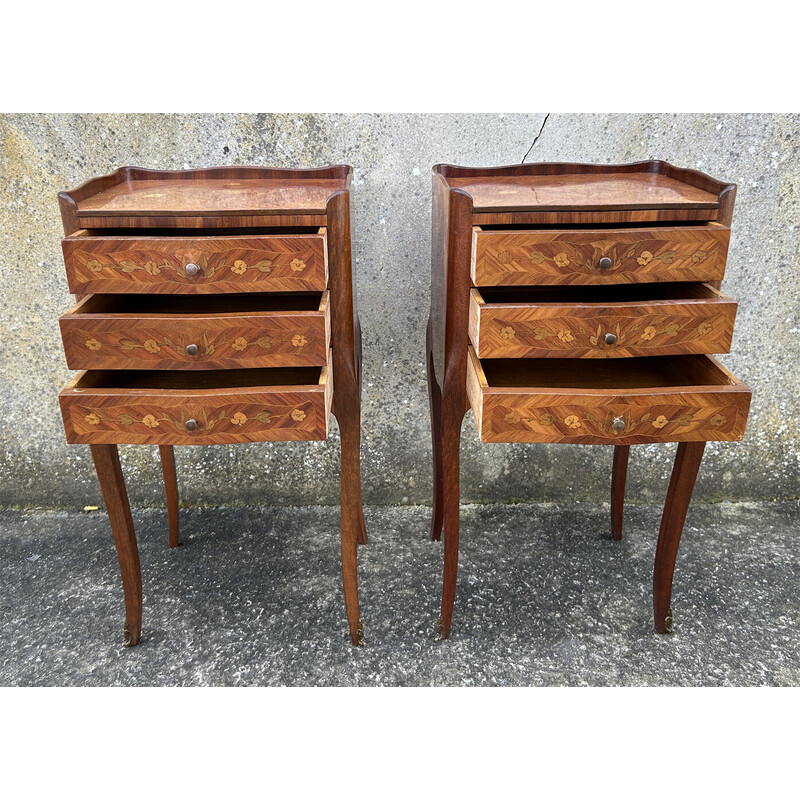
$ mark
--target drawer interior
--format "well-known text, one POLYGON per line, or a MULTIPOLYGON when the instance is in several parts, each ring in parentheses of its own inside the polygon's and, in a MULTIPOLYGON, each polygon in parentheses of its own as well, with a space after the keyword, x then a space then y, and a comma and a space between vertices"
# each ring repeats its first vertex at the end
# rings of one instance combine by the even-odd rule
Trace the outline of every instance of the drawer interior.
POLYGON ((140 314, 194 315, 275 312, 321 311, 324 307, 323 300, 324 292, 303 292, 299 293, 277 293, 202 295, 136 294, 96 294, 88 296, 71 310, 70 314, 140 314))
POLYGON ((675 386, 727 386, 737 382, 719 363, 705 355, 686 355, 680 356, 638 357, 633 364, 630 359, 616 360, 538 359, 494 359, 477 361, 486 386, 493 389, 532 387, 562 388, 579 390, 584 389, 645 389, 675 386))
POLYGON ((478 290, 485 304, 567 304, 603 304, 631 302, 706 300, 720 299, 723 295, 709 284, 692 282, 653 283, 602 285, 562 285, 527 287, 483 287, 478 290))
POLYGON ((80 375, 72 388, 99 390, 109 389, 176 390, 184 391, 216 389, 225 389, 234 392, 240 388, 271 386, 317 386, 325 382, 326 367, 297 367, 293 368, 268 368, 170 372, 145 370, 91 370, 80 375))

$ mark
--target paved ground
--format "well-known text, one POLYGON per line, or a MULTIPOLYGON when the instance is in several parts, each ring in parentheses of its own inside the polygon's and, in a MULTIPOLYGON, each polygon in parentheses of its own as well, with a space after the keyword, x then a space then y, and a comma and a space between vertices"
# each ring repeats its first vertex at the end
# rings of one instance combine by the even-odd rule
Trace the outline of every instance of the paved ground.
POLYGON ((800 504, 794 503, 695 505, 690 510, 679 557, 673 596, 675 634, 661 637, 653 631, 650 592, 652 560, 661 509, 650 506, 628 506, 624 541, 613 544, 608 534, 608 508, 584 505, 468 506, 462 510, 462 551, 453 631, 447 643, 433 642, 440 587, 441 544, 428 541, 429 508, 367 508, 370 545, 361 549, 361 599, 367 646, 357 649, 348 645, 339 571, 338 510, 330 507, 189 509, 181 512, 183 546, 169 550, 164 512, 149 510, 135 512, 144 579, 144 631, 138 648, 122 647, 123 593, 105 512, 0 512, 0 685, 800 685, 800 574, 798 554, 800 504))

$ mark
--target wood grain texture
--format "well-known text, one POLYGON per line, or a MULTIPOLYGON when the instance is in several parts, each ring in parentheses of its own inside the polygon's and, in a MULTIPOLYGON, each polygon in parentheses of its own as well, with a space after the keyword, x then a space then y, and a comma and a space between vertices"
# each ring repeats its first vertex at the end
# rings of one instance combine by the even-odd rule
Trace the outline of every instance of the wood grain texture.
POLYGON ((140 639, 142 623, 142 583, 138 548, 127 494, 116 445, 110 444, 92 444, 91 451, 115 542, 123 585, 126 621, 124 628, 125 644, 136 645, 140 639))
POLYGON ((609 284, 670 281, 700 281, 721 280, 725 269, 730 232, 728 227, 712 223, 698 226, 595 230, 530 230, 526 231, 484 230, 478 226, 473 230, 472 281, 476 286, 573 284, 609 284), (604 269, 600 264, 602 258, 609 258, 612 264, 604 269))
POLYGON ((729 374, 710 356, 686 356, 682 359, 699 359, 697 370, 704 366, 707 372, 707 384, 692 379, 690 372, 673 371, 675 359, 648 359, 647 368, 639 363, 635 370, 618 361, 582 362, 582 371, 572 371, 572 362, 553 359, 510 362, 521 385, 510 386, 501 380, 501 386, 486 377, 503 362, 480 362, 470 347, 468 391, 483 442, 533 442, 591 444, 636 444, 677 441, 734 441, 743 437, 751 395, 750 390, 737 381, 731 385, 729 374), (620 367, 613 376, 589 369, 590 364, 620 367), (540 382, 525 386, 526 370, 535 371, 540 382), (625 424, 622 431, 613 430, 612 423, 619 419, 625 424), (569 374, 561 380, 556 370, 569 374))
POLYGON ((730 349, 737 304, 705 283, 699 286, 679 287, 666 291, 641 287, 637 295, 643 299, 624 300, 623 291, 619 300, 608 300, 613 294, 584 291, 581 301, 565 301, 558 295, 553 298, 545 292, 515 290, 512 301, 494 302, 489 292, 472 289, 470 301, 470 340, 479 358, 536 357, 612 358, 693 353, 725 353, 730 349))
POLYGON ((441 481, 437 475, 434 482, 434 509, 431 532, 434 539, 438 536, 437 519, 441 515, 444 532, 444 558, 441 618, 437 630, 437 638, 444 639, 449 636, 454 604, 458 565, 459 523, 459 452, 462 419, 468 407, 466 392, 468 324, 470 238, 472 203, 467 193, 447 187, 442 177, 433 171, 433 206, 431 314, 429 324, 428 356, 429 380, 436 384, 430 388, 432 411, 438 415, 432 426, 435 469, 437 464, 442 464, 441 481))
POLYGON ((466 191, 473 200, 476 223, 517 224, 546 224, 666 221, 684 221, 717 218, 721 194, 729 185, 695 170, 682 169, 658 160, 621 165, 609 165, 562 163, 538 163, 492 168, 470 168, 438 164, 433 171, 443 177, 449 187, 466 191))
POLYGON ((296 370, 254 370, 171 374, 139 372, 81 372, 59 395, 68 443, 185 445, 235 443, 239 442, 324 440, 327 436, 332 391, 331 366, 315 369, 299 370, 300 380, 290 381, 296 370), (317 383, 304 385, 300 382, 310 373, 318 374, 317 383), (196 430, 187 430, 186 422, 196 420, 196 430), (197 376, 195 381, 176 382, 181 377, 197 376), (240 382, 243 374, 251 383, 240 382), (286 379, 284 384, 268 382, 286 379))
POLYGON ((71 370, 102 369, 193 370, 271 367, 324 366, 328 358, 330 331, 328 291, 298 301, 296 297, 281 298, 237 297, 210 304, 206 298, 118 297, 111 295, 91 295, 85 298, 59 320, 67 363, 71 370), (210 310, 227 304, 231 310, 216 312, 210 310))
POLYGON ((653 584, 654 620, 657 632, 662 634, 672 632, 671 592, 676 558, 688 508, 705 447, 705 440, 695 442, 682 442, 678 446, 664 509, 655 556, 653 584))
POLYGON ((178 228, 241 227, 272 225, 324 224, 324 215, 328 197, 348 184, 350 169, 344 165, 317 169, 295 170, 253 167, 221 167, 193 170, 163 171, 124 167, 109 175, 90 180, 75 189, 58 195, 65 224, 75 222, 85 228, 139 227, 178 228))
POLYGON ((346 611, 351 639, 354 645, 361 645, 364 637, 360 616, 357 580, 357 546, 367 541, 362 502, 360 460, 361 333, 357 307, 357 294, 351 256, 350 184, 328 200, 329 238, 331 273, 331 322, 335 384, 333 411, 339 425, 341 438, 341 542, 343 585, 346 611))
POLYGON ((84 230, 63 239, 62 246, 70 291, 77 294, 100 293, 138 293, 145 292, 192 294, 211 294, 261 292, 322 291, 327 287, 326 229, 318 228, 312 232, 297 234, 222 236, 150 236, 88 235, 84 230), (187 274, 187 264, 196 264, 199 269, 196 275, 187 274))
POLYGON ((173 447, 168 445, 160 445, 159 452, 165 489, 168 518, 169 546, 174 548, 179 546, 179 506, 175 460, 173 447))
POLYGON ((613 453, 612 477, 610 510, 611 514, 612 540, 618 541, 622 539, 625 490, 630 449, 629 445, 615 445, 613 453))

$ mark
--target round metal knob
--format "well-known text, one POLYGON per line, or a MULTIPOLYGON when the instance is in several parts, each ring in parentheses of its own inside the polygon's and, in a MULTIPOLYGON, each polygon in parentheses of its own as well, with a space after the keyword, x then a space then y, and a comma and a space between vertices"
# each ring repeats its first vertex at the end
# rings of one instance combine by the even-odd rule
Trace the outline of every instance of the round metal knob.
POLYGON ((188 275, 193 276, 199 272, 199 268, 197 264, 189 263, 185 266, 185 270, 188 275))
POLYGON ((186 353, 191 356, 196 356, 199 351, 199 347, 195 344, 189 344, 186 348, 186 353))
POLYGON ((612 260, 608 257, 602 257, 599 261, 599 265, 600 269, 609 269, 612 265, 612 260))
POLYGON ((617 336, 612 333, 606 333, 604 339, 605 343, 608 345, 614 345, 617 341, 617 336))
POLYGON ((612 429, 615 431, 620 432, 624 430, 626 426, 624 421, 620 418, 615 418, 612 423, 612 429))
POLYGON ((193 431, 197 430, 198 424, 195 419, 191 418, 185 422, 185 428, 189 431, 193 431))

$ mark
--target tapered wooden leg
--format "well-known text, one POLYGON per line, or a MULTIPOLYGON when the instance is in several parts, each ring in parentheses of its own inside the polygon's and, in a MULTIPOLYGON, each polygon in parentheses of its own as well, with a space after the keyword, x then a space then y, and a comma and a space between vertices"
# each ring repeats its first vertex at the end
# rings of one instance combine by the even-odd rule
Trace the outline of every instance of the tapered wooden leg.
POLYGON ((623 512, 627 470, 630 447, 629 445, 616 445, 614 448, 611 493, 611 513, 612 539, 618 541, 622 539, 623 523, 623 512))
POLYGON ((168 519, 169 535, 169 547, 174 548, 179 546, 179 513, 177 481, 173 447, 169 445, 161 445, 159 450, 165 489, 168 519))
POLYGON ((682 442, 678 446, 662 518, 655 559, 653 583, 654 617, 656 630, 661 634, 672 632, 671 594, 674 569, 684 523, 705 447, 705 442, 682 442))
POLYGON ((458 566, 460 496, 460 438, 461 424, 465 411, 463 407, 444 401, 443 406, 441 448, 443 468, 443 495, 444 557, 443 584, 441 614, 437 627, 437 639, 442 640, 448 638, 451 624, 455 597, 458 566))
POLYGON ((442 398, 441 389, 437 381, 434 370, 433 355, 430 342, 430 322, 427 337, 428 342, 427 351, 427 374, 432 440, 433 472, 433 504, 431 528, 431 540, 440 540, 443 522, 443 486, 442 437, 442 398))
POLYGON ((125 644, 136 645, 140 640, 142 616, 142 585, 138 550, 129 503, 116 445, 90 445, 91 450, 115 541, 122 577, 126 616, 125 631, 125 644))
POLYGON ((358 595, 357 566, 357 548, 360 540, 366 541, 366 533, 364 523, 360 483, 359 460, 360 427, 357 419, 349 419, 347 414, 338 419, 341 439, 341 540, 343 584, 346 610, 352 643, 357 646, 363 644, 363 630, 360 619, 358 595))

